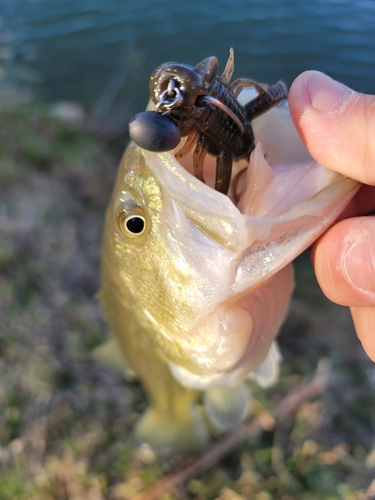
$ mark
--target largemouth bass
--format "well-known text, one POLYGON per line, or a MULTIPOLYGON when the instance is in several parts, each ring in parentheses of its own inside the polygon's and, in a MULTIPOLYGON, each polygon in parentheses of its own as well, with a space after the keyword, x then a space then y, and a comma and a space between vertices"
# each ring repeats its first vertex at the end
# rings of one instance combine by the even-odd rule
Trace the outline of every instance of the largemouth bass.
MULTIPOLYGON (((287 106, 279 106, 253 122, 256 146, 248 163, 244 159, 233 166, 232 180, 228 196, 214 190, 215 164, 205 163, 206 185, 192 175, 192 158, 186 157, 179 163, 172 152, 156 153, 146 151, 131 143, 124 154, 107 214, 102 248, 101 302, 112 336, 108 345, 98 349, 97 355, 125 368, 125 358, 144 386, 150 398, 150 405, 136 427, 136 437, 162 453, 195 453, 208 441, 207 424, 223 432, 237 425, 248 413, 249 394, 245 379, 253 375, 264 387, 277 377, 280 356, 274 340, 286 315, 294 285, 291 261, 312 243, 336 218, 356 192, 359 183, 326 169, 310 158, 295 130, 287 106)), ((246 92, 241 97, 245 102, 249 98, 246 92)))

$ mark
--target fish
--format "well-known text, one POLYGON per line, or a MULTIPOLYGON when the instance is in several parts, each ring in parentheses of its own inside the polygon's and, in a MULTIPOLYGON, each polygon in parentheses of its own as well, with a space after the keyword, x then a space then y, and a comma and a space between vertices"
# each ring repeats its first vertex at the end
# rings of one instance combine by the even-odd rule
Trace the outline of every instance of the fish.
MULTIPOLYGON (((251 397, 248 380, 253 379, 265 388, 277 380, 281 355, 275 339, 287 314, 294 286, 292 261, 311 244, 331 225, 360 187, 357 182, 325 168, 310 157, 295 129, 287 105, 280 105, 252 122, 256 146, 250 157, 234 163, 228 196, 215 189, 215 158, 206 157, 204 183, 194 177, 193 159, 189 155, 179 161, 174 157, 183 142, 173 151, 157 153, 145 150, 131 142, 127 148, 120 165, 113 193, 106 215, 101 254, 101 279, 100 300, 111 338, 96 350, 95 356, 135 374, 145 388, 150 403, 136 425, 135 436, 138 443, 146 443, 162 456, 198 454, 209 441, 212 434, 227 432, 239 425, 251 412, 251 397)), ((245 89, 239 98, 246 102, 251 98, 245 89)))

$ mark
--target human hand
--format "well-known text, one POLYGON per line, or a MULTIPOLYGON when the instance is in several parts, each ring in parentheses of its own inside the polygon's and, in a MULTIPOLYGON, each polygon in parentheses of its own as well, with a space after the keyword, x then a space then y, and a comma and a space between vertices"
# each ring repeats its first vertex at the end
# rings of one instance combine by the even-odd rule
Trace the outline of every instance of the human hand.
POLYGON ((318 282, 326 296, 336 303, 350 307, 357 334, 368 356, 375 362, 375 215, 362 217, 367 214, 375 214, 375 96, 359 94, 319 72, 309 71, 298 76, 290 89, 289 102, 291 114, 298 131, 310 153, 318 162, 327 167, 359 181, 364 184, 340 217, 340 221, 323 234, 314 245, 312 258, 318 282))

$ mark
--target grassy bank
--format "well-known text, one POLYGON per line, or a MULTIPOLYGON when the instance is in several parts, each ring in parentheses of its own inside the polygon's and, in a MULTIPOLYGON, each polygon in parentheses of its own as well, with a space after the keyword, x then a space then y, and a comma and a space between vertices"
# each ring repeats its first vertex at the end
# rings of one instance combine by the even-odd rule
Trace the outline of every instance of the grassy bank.
MULTIPOLYGON (((0 394, 0 500, 128 500, 180 465, 158 461, 148 449, 136 451, 132 448, 131 428, 147 404, 139 384, 125 382, 120 374, 90 359, 90 351, 105 339, 106 329, 95 296, 99 286, 99 253, 104 214, 120 158, 87 127, 65 123, 49 116, 47 107, 25 106, 0 114, 0 394)), ((208 500, 370 499, 364 494, 375 476, 374 430, 375 426, 375 370, 364 354, 354 333, 348 311, 325 300, 316 284, 308 256, 303 254, 296 263, 297 286, 290 315, 280 335, 280 343, 284 359, 281 378, 276 387, 266 392, 253 388, 256 399, 271 412, 283 396, 313 375, 320 360, 329 360, 332 373, 328 389, 316 400, 304 403, 291 415, 277 422, 273 432, 263 432, 244 440, 241 446, 205 473, 191 480, 180 489, 165 493, 163 500, 191 499, 208 500)))

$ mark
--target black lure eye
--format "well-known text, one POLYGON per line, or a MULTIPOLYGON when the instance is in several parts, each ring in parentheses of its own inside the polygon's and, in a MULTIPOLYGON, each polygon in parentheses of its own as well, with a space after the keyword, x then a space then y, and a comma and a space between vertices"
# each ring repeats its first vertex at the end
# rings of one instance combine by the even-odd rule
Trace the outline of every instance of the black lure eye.
POLYGON ((119 212, 117 216, 117 221, 119 228, 124 236, 132 239, 136 238, 140 236, 145 232, 146 228, 146 218, 143 213, 142 209, 135 207, 130 209, 124 209, 119 212))

